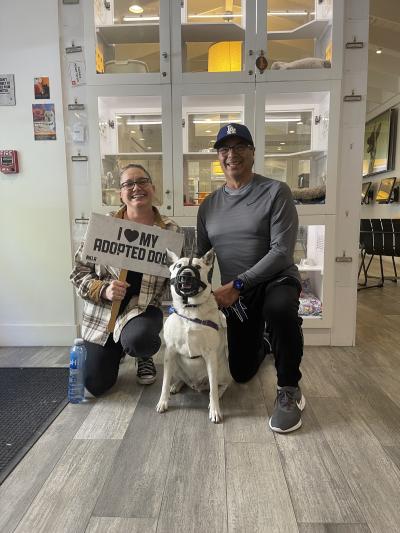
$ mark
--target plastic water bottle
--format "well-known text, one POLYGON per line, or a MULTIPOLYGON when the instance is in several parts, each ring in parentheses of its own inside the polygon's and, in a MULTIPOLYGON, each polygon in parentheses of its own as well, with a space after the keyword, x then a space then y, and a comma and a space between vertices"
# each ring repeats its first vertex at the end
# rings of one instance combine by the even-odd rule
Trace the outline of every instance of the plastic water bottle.
POLYGON ((70 352, 70 369, 69 373, 68 396, 70 403, 79 403, 83 401, 84 397, 84 388, 85 366, 87 351, 82 338, 76 338, 70 352))

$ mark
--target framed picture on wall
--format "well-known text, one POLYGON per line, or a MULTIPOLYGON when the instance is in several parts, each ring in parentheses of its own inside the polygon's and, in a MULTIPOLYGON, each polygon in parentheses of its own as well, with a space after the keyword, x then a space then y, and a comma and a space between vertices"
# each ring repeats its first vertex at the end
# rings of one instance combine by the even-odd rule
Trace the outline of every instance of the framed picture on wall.
POLYGON ((380 173, 389 171, 395 169, 395 153, 397 130, 397 109, 388 109, 388 110, 367 122, 365 128, 364 147, 363 170, 363 176, 369 176, 380 173))

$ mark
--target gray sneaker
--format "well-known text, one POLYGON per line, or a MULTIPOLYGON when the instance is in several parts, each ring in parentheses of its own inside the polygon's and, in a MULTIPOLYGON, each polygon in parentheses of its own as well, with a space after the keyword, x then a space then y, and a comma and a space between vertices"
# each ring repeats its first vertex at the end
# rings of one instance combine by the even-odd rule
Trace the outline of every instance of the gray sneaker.
POLYGON ((153 361, 152 357, 145 359, 137 358, 137 383, 144 385, 149 385, 155 382, 156 378, 156 368, 153 361))
POLYGON ((302 394, 300 387, 285 386, 277 390, 277 396, 275 401, 275 405, 273 413, 269 421, 269 426, 274 432, 285 433, 293 431, 297 429, 301 426, 301 412, 305 406, 305 398, 302 394))

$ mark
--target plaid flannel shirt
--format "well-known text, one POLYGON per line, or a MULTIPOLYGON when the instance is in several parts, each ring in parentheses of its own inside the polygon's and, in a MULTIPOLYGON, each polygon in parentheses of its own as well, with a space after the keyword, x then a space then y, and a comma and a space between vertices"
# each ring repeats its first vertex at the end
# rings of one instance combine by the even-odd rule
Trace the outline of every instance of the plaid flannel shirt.
MULTIPOLYGON (((84 243, 83 241, 75 255, 75 266, 69 278, 76 288, 77 293, 84 301, 84 306, 82 322, 82 336, 85 340, 104 346, 110 334, 107 329, 111 314, 112 303, 101 296, 112 280, 118 280, 120 273, 120 269, 111 266, 92 264, 83 261, 82 254, 84 243)), ((125 309, 117 318, 113 334, 114 341, 118 343, 122 329, 129 320, 145 311, 149 305, 160 307, 163 294, 168 284, 168 278, 143 273, 140 294, 132 297, 125 309)), ((175 222, 167 217, 160 214, 157 209, 153 207, 155 214, 155 224, 163 229, 177 232, 181 231, 175 222)), ((117 212, 111 215, 117 218, 123 218, 126 209, 125 205, 117 212)))

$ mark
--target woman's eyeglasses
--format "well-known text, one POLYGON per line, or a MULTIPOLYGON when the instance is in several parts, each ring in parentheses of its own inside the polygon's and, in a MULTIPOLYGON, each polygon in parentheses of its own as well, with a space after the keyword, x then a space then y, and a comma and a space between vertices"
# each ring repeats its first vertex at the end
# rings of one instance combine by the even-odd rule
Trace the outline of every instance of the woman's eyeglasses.
POLYGON ((228 146, 230 145, 223 146, 217 149, 218 154, 222 155, 226 155, 228 154, 230 150, 234 153, 235 153, 239 154, 244 153, 247 148, 253 148, 253 146, 249 144, 239 143, 240 144, 232 145, 228 146))
POLYGON ((128 180, 120 184, 120 189, 131 190, 135 188, 137 186, 144 187, 151 183, 151 179, 148 177, 141 177, 143 178, 139 178, 136 180, 128 180))

